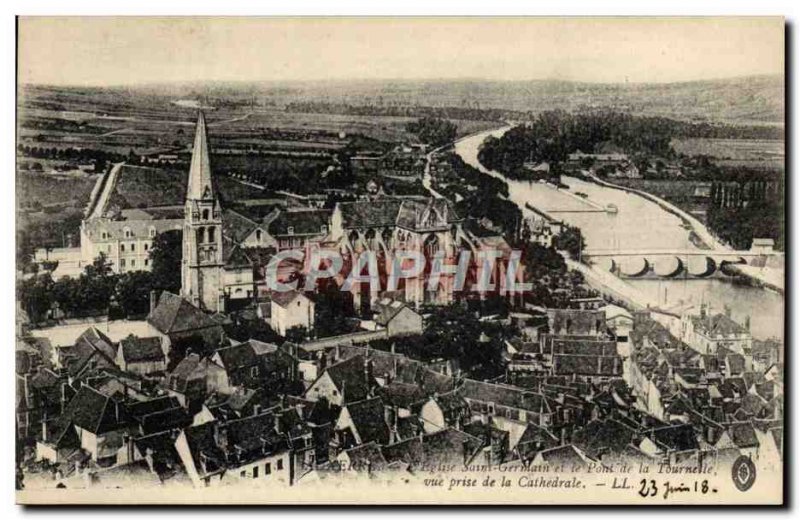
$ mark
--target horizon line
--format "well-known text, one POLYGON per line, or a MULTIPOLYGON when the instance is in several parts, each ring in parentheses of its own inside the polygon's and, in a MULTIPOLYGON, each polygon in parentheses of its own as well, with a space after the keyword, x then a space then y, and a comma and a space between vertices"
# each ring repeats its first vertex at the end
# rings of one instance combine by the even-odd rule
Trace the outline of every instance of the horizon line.
POLYGON ((397 82, 430 82, 517 83, 535 82, 546 83, 568 83, 604 86, 661 86, 707 82, 716 82, 763 78, 786 78, 785 73, 757 73, 729 76, 663 81, 638 81, 632 80, 610 81, 596 81, 550 77, 545 78, 509 79, 472 76, 440 77, 378 77, 374 78, 362 77, 352 77, 289 79, 210 79, 136 82, 130 83, 109 83, 105 84, 89 83, 41 83, 33 82, 21 83, 17 80, 17 86, 76 88, 119 88, 217 84, 313 83, 353 83, 360 82, 364 83, 397 82))

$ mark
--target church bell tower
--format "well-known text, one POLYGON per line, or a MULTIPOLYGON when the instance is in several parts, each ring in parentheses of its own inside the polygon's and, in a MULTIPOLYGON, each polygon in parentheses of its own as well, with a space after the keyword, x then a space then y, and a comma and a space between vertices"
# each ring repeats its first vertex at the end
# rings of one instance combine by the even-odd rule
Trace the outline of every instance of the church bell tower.
POLYGON ((205 119, 201 110, 197 122, 186 195, 183 234, 183 250, 181 295, 187 300, 201 309, 214 312, 224 312, 223 282, 222 220, 221 207, 212 180, 205 119))

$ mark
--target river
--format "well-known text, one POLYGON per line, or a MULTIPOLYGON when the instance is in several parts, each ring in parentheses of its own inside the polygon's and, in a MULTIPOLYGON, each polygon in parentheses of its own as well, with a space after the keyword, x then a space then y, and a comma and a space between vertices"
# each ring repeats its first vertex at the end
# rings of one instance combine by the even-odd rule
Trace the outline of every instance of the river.
MULTIPOLYGON (((562 182, 570 187, 569 192, 544 184, 506 179, 499 173, 485 168, 478 160, 478 149, 488 135, 501 136, 509 127, 468 136, 456 142, 455 149, 465 162, 485 173, 502 178, 508 182, 510 199, 520 207, 526 215, 532 213, 524 207, 526 203, 551 214, 555 217, 581 229, 587 248, 606 249, 691 249, 697 247, 689 240, 689 231, 678 217, 643 197, 567 176, 562 177, 562 182), (575 194, 583 193, 593 202, 602 206, 613 203, 619 209, 616 214, 601 212, 578 212, 592 208, 575 194)), ((721 312, 726 305, 730 308, 732 317, 741 323, 750 315, 752 333, 755 338, 764 339, 771 337, 782 339, 784 326, 784 300, 782 295, 772 291, 741 285, 718 279, 705 280, 699 279, 665 280, 625 280, 663 306, 669 307, 683 303, 708 303, 714 311, 721 312)))

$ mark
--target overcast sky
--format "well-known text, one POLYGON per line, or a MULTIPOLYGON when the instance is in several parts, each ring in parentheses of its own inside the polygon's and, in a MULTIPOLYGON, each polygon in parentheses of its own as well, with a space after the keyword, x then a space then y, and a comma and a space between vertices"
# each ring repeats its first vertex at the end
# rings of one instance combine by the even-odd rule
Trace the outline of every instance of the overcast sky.
POLYGON ((533 18, 368 18, 358 19, 306 18, 20 18, 19 23, 19 80, 24 83, 87 85, 111 85, 179 81, 233 80, 238 81, 341 79, 424 78, 479 78, 503 80, 559 79, 595 82, 665 82, 784 73, 784 26, 781 18, 669 19, 589 18, 555 19, 533 18))

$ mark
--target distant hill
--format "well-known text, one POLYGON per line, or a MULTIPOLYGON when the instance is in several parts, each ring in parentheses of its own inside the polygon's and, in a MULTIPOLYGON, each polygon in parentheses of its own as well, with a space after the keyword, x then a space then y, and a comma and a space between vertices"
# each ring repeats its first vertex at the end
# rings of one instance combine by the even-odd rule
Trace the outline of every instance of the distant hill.
POLYGON ((440 107, 456 107, 474 109, 499 109, 525 113, 556 109, 572 111, 596 108, 611 108, 636 114, 657 115, 686 120, 723 122, 743 124, 784 124, 784 78, 780 76, 755 76, 736 78, 661 84, 604 84, 549 80, 515 81, 493 81, 477 79, 449 80, 373 80, 293 82, 223 83, 150 85, 109 89, 67 89, 57 86, 53 91, 80 90, 98 100, 104 100, 109 90, 118 90, 129 104, 136 93, 146 98, 169 96, 172 100, 209 97, 247 106, 251 102, 280 108, 290 103, 318 103, 384 107, 413 106, 440 107))
POLYGON ((717 80, 661 84, 597 84, 562 81, 497 81, 473 80, 336 82, 296 84, 291 93, 284 90, 275 97, 353 104, 447 106, 477 108, 495 108, 525 112, 537 112, 558 108, 572 111, 584 108, 610 108, 642 114, 666 116, 681 119, 753 124, 768 123, 782 123, 784 119, 784 82, 781 76, 759 76, 717 80))

